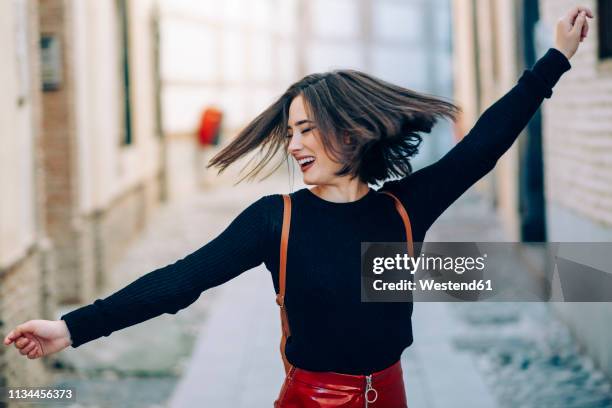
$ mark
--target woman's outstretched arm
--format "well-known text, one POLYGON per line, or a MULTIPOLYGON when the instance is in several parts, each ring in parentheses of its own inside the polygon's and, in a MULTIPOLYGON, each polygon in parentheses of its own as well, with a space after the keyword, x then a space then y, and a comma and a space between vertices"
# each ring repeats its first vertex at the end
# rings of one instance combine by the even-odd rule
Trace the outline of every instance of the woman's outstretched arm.
POLYGON ((136 324, 166 313, 174 314, 196 301, 204 290, 217 286, 262 263, 269 252, 272 241, 269 217, 281 210, 279 197, 266 196, 253 203, 238 215, 220 235, 193 253, 174 263, 150 272, 109 296, 77 309, 62 316, 59 322, 36 320, 24 323, 10 333, 5 340, 6 345, 14 342, 21 351, 40 349, 40 353, 31 352, 38 357, 49 354, 48 350, 58 351, 70 345, 75 348, 83 344, 103 336, 108 336, 113 332, 136 324), (50 347, 53 342, 58 343, 60 337, 62 347, 50 347), (67 327, 68 341, 64 341, 67 327))
POLYGON ((263 262, 266 253, 269 253, 270 236, 268 218, 275 197, 269 196, 257 201, 244 210, 220 235, 193 253, 174 263, 148 273, 121 290, 104 299, 99 299, 91 304, 62 316, 70 331, 72 338, 72 346, 77 347, 84 343, 102 336, 108 336, 114 331, 139 323, 165 313, 174 314, 196 301, 204 290, 220 285, 263 262))
MULTIPOLYGON (((483 113, 469 133, 441 159, 403 179, 386 183, 381 189, 397 192, 413 214, 411 215, 423 232, 427 231, 434 221, 459 197, 472 185, 492 170, 500 157, 508 150, 536 112, 545 98, 551 98, 553 88, 563 73, 571 68, 569 61, 577 49, 577 45, 586 34, 586 16, 579 13, 583 8, 575 8, 563 19, 558 21, 556 47, 549 49, 545 55, 537 61, 530 70, 525 70, 515 86, 483 113)), ((585 13, 592 17, 590 10, 584 8, 585 13)))

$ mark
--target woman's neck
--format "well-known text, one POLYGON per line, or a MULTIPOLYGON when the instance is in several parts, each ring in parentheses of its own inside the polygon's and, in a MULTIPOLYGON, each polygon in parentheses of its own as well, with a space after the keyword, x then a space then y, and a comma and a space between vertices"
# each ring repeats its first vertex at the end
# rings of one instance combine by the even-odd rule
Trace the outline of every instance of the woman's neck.
POLYGON ((318 185, 310 189, 314 194, 327 201, 342 203, 356 201, 367 195, 370 189, 367 183, 365 183, 357 179, 353 179, 339 184, 318 185))

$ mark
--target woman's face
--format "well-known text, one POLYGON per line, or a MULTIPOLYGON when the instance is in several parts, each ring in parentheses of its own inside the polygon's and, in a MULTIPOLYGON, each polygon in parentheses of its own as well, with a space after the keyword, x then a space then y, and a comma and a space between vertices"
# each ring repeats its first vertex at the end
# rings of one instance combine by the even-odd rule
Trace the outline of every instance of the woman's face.
POLYGON ((292 100, 289 110, 289 119, 287 127, 287 135, 290 139, 288 147, 288 153, 292 155, 298 163, 303 175, 304 183, 308 185, 317 185, 330 184, 338 177, 334 174, 341 169, 342 165, 332 160, 325 151, 321 142, 321 136, 314 122, 308 117, 301 94, 292 100))

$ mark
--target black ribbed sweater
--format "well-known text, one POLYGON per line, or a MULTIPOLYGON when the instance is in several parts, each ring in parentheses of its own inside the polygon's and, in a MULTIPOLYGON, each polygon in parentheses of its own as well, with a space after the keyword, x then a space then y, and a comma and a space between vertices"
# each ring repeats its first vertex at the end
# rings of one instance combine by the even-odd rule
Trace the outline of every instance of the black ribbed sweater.
MULTIPOLYGON (((306 188, 291 194, 293 204, 287 263, 286 305, 291 333, 286 346, 287 359, 295 366, 314 371, 333 371, 352 374, 366 374, 386 368, 399 359, 402 351, 413 342, 411 320, 413 303, 361 303, 360 298, 360 242, 405 242, 404 227, 391 198, 372 190, 356 202, 334 203, 321 199, 306 188)), ((263 262, 270 273, 277 294, 280 234, 282 219, 282 199, 280 195, 263 196, 240 213, 220 235, 193 253, 174 263, 148 273, 117 292, 62 316, 69 329, 74 347, 165 313, 174 314, 196 301, 203 291, 226 282, 263 262)), ((546 97, 551 98, 552 89, 563 73, 571 68, 567 57, 552 47, 530 70, 525 70, 518 82, 509 92, 484 112, 470 132, 440 160, 402 179, 385 183, 380 189, 394 192, 401 200, 411 219, 414 242, 422 242, 432 223, 467 189, 491 170, 502 155, 513 143, 546 97)))

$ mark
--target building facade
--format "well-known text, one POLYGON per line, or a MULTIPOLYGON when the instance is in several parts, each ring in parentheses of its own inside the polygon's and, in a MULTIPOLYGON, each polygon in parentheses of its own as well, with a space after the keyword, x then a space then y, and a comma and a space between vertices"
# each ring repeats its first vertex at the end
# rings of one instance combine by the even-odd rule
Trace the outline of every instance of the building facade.
MULTIPOLYGON (((572 69, 565 73, 555 88, 551 99, 547 99, 512 147, 500 160, 495 170, 478 186, 497 209, 507 234, 512 241, 591 242, 610 242, 612 237, 612 56, 610 52, 612 13, 609 2, 592 0, 581 3, 594 10, 595 19, 589 20, 590 28, 588 39, 582 43, 571 61, 572 69)), ((456 96, 465 112, 461 125, 464 135, 483 111, 514 86, 524 69, 533 65, 554 43, 554 29, 557 22, 576 4, 570 1, 455 0, 453 4, 455 35, 456 96)), ((612 320, 612 307, 610 303, 550 303, 553 310, 568 324, 577 340, 608 375, 612 377, 612 331, 607 323, 612 320)))
MULTIPOLYGON (((1 193, 0 228, 0 325, 5 331, 29 319, 57 319, 57 305, 89 303, 113 278, 109 272, 129 243, 143 227, 162 196, 163 173, 162 142, 155 108, 156 74, 151 20, 155 12, 154 1, 127 2, 111 0, 91 2, 55 0, 17 0, 2 3, 0 40, 5 56, 0 75, 4 91, 0 97, 1 193)), ((52 371, 46 368, 47 359, 31 361, 3 347, 0 351, 0 386, 32 386, 49 383, 52 371)))
MULTIPOLYGON (((544 110, 543 135, 545 172, 547 231, 549 242, 612 242, 612 30, 612 6, 610 2, 590 0, 583 3, 594 11, 595 17, 590 23, 589 38, 581 44, 578 52, 571 60, 572 68, 562 80, 556 94, 544 110)), ((612 379, 612 303, 553 303, 554 307, 563 320, 568 323, 578 341, 612 379)), ((540 0, 541 17, 545 26, 553 27, 557 19, 575 4, 570 1, 540 0)), ((583 254, 588 260, 589 254, 583 254)))
MULTIPOLYGON (((41 172, 41 96, 38 84, 40 68, 38 56, 38 9, 35 1, 18 1, 14 2, 0 2, 0 46, 5 56, 0 67, 0 79, 3 91, 0 95, 0 185, 2 189, 2 197, 0 201, 0 329, 3 334, 10 328, 20 323, 23 319, 50 318, 49 306, 52 288, 49 263, 51 252, 46 236, 43 189, 43 178, 41 172)), ((45 364, 41 361, 30 361, 2 346, 0 352, 0 388, 29 384, 42 384, 47 380, 45 364)))

